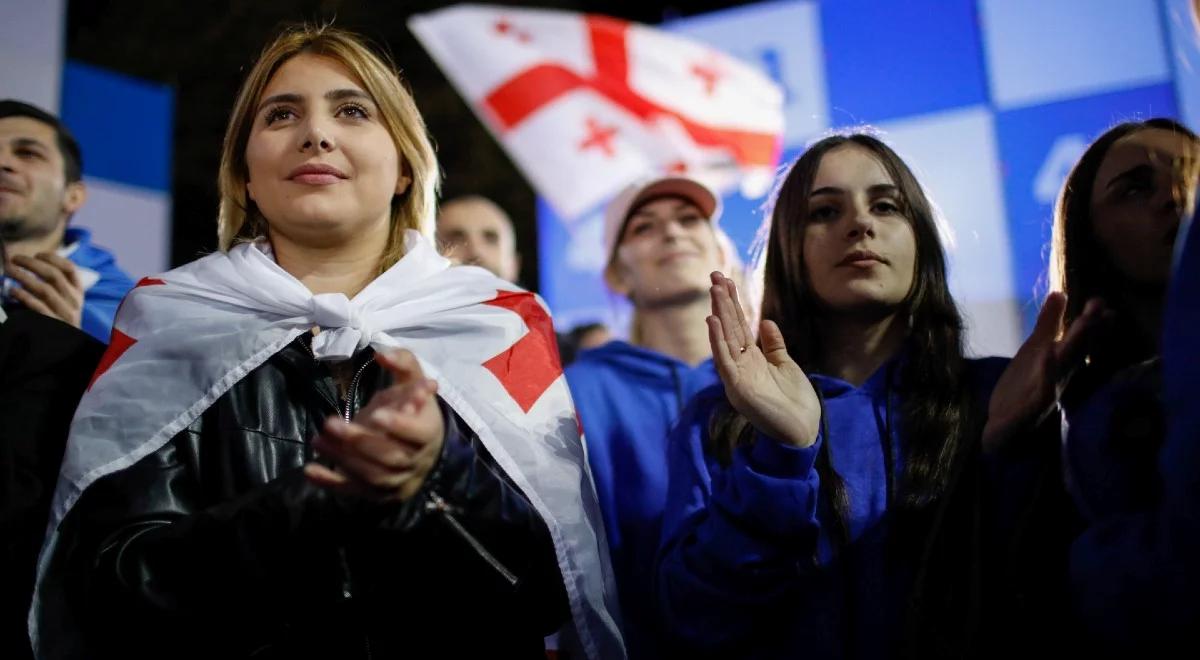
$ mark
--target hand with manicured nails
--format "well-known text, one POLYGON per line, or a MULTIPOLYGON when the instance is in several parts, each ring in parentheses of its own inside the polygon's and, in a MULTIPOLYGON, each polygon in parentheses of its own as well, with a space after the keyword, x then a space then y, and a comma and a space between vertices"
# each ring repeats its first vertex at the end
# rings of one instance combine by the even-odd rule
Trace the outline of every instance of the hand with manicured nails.
POLYGON ((349 424, 336 416, 327 419, 322 433, 313 440, 313 445, 322 457, 333 463, 333 469, 317 463, 305 465, 305 474, 313 483, 356 495, 385 500, 406 500, 417 493, 439 456, 445 433, 443 418, 436 397, 437 381, 425 378, 415 357, 407 349, 392 352, 375 354, 377 362, 393 374, 395 381, 393 385, 376 393, 349 424))
POLYGON ((799 447, 808 447, 815 443, 820 422, 821 405, 810 381, 800 367, 788 355, 782 334, 773 321, 763 321, 760 327, 761 349, 756 345, 732 280, 715 271, 711 276, 713 285, 710 289, 713 315, 706 318, 714 362, 730 402, 758 431, 783 443, 799 447))
POLYGON ((75 265, 67 259, 56 254, 47 252, 32 256, 13 256, 10 260, 11 266, 5 269, 7 275, 21 284, 20 288, 12 288, 11 295, 28 309, 60 320, 77 328, 81 327, 81 320, 84 297, 84 289, 78 278, 75 265))
POLYGON ((1000 449, 1021 430, 1037 424, 1052 410, 1068 377, 1084 358, 1088 342, 1110 314, 1099 299, 1089 300, 1081 313, 1064 335, 1062 331, 1067 302, 1066 294, 1054 291, 1045 300, 1031 335, 1022 345, 997 382, 989 403, 988 420, 983 433, 983 448, 986 453, 1000 449))

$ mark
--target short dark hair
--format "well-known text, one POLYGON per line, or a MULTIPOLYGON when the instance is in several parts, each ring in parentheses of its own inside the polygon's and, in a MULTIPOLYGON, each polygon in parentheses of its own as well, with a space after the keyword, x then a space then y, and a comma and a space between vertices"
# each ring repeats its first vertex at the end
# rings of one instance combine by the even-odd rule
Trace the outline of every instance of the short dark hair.
POLYGON ((64 174, 67 183, 72 183, 82 180, 82 157, 80 148, 78 143, 67 127, 63 124, 59 118, 35 106, 21 101, 10 99, 0 100, 0 119, 12 117, 27 117, 48 125, 55 130, 57 146, 63 158, 64 164, 64 174))

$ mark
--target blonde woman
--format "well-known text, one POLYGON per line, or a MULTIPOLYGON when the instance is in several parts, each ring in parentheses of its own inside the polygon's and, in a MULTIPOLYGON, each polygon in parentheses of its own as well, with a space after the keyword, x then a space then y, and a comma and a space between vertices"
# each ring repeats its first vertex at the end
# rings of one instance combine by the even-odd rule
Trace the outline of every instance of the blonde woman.
POLYGON ((543 638, 575 617, 570 636, 588 656, 621 656, 621 645, 607 605, 598 519, 567 392, 512 353, 557 361, 549 320, 532 296, 478 269, 450 268, 429 243, 439 173, 421 116, 392 68, 353 35, 329 28, 288 30, 268 46, 247 77, 230 118, 220 172, 220 252, 141 284, 123 305, 110 351, 77 413, 52 514, 56 529, 43 552, 30 632, 41 657, 398 657, 431 648, 452 657, 543 657, 543 638))

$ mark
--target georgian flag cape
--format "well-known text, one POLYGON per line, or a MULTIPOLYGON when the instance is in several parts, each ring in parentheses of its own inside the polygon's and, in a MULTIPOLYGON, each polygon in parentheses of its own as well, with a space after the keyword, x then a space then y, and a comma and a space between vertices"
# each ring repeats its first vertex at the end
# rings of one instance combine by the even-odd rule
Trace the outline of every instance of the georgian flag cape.
POLYGON ((273 261, 266 241, 242 244, 139 283, 118 311, 110 346, 77 410, 52 505, 49 533, 39 561, 38 586, 30 616, 30 638, 38 649, 38 615, 45 572, 56 543, 57 527, 83 492, 97 479, 132 465, 162 447, 246 375, 314 325, 323 328, 311 345, 318 359, 345 359, 361 348, 412 350, 427 376, 438 380, 439 394, 475 432, 494 459, 543 516, 554 542, 574 624, 562 636, 578 643, 588 658, 623 658, 624 652, 618 628, 616 598, 597 500, 569 390, 562 375, 550 318, 536 297, 475 267, 453 267, 418 232, 406 233, 406 255, 351 300, 342 294, 313 294, 273 261))

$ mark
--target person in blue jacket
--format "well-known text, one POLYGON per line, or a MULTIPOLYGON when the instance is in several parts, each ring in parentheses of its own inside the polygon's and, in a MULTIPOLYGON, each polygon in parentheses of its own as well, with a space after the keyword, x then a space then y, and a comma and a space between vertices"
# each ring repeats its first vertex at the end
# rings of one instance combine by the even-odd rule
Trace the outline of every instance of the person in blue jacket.
MULTIPOLYGON (((1174 377, 1174 422, 1164 407, 1164 377, 1195 367, 1195 326, 1176 321, 1169 345, 1163 342, 1164 318, 1173 253, 1195 175, 1189 169, 1200 155, 1200 137, 1173 119, 1157 118, 1119 124, 1101 135, 1085 152, 1066 180, 1056 211, 1050 282, 1070 297, 1067 318, 1072 325, 1081 311, 1081 300, 1102 300, 1111 321, 1089 349, 1086 363, 1072 374, 1063 394, 1065 454, 1069 488, 1087 527, 1073 543, 1070 565, 1074 602, 1083 644, 1102 654, 1158 653, 1177 648, 1200 624, 1200 593, 1197 582, 1200 542, 1194 511, 1200 504, 1194 484, 1200 474, 1195 448, 1198 438, 1185 420, 1194 407, 1195 379, 1174 377), (1168 448, 1168 427, 1174 423, 1174 443, 1168 448)), ((1196 290, 1182 269, 1175 282, 1176 316, 1195 303, 1186 292, 1196 290)))
POLYGON ((108 343, 117 306, 134 283, 119 269, 110 253, 92 243, 89 230, 67 226, 71 217, 86 202, 87 190, 82 178, 82 159, 79 145, 64 124, 56 117, 32 105, 14 100, 0 100, 0 239, 5 243, 10 259, 0 293, 6 305, 14 303, 80 328, 103 343, 108 343))
MULTIPOLYGON (((917 580, 933 581, 926 564, 948 500, 965 465, 984 461, 981 438, 1011 434, 1006 416, 987 413, 993 405, 1023 403, 1020 382, 1032 363, 1067 349, 1074 336, 1059 339, 1045 329, 1062 309, 1062 297, 1049 299, 1038 326, 1009 371, 1003 359, 973 360, 964 357, 962 318, 947 286, 945 260, 932 207, 910 169, 888 146, 872 136, 858 133, 825 138, 811 146, 785 174, 770 215, 759 344, 742 310, 733 282, 713 272, 709 334, 720 383, 700 392, 687 407, 668 442, 670 482, 654 586, 667 630, 696 656, 754 658, 815 657, 971 656, 968 624, 944 619, 931 628, 942 637, 909 638, 908 622, 928 615, 915 610, 936 606, 967 621, 970 598, 946 604, 951 587, 919 590, 917 580)), ((952 521, 942 535, 970 537, 973 526, 952 521)), ((975 521, 987 525, 996 515, 986 509, 975 521)), ((948 555, 970 569, 975 561, 948 555)))
POLYGON ((604 520, 622 610, 628 650, 631 658, 662 657, 666 652, 658 643, 650 585, 667 485, 665 442, 670 427, 693 392, 717 380, 711 362, 704 319, 708 312, 708 273, 727 264, 719 230, 720 198, 703 183, 686 177, 663 177, 632 183, 610 203, 605 213, 606 283, 611 290, 630 299, 634 308, 629 341, 615 340, 581 354, 565 371, 581 421, 604 520))

